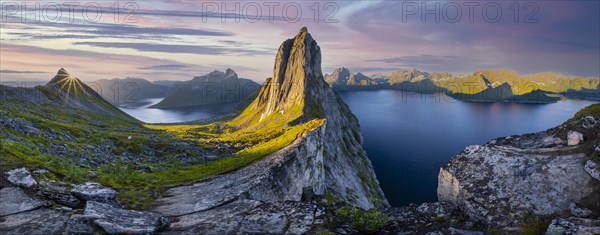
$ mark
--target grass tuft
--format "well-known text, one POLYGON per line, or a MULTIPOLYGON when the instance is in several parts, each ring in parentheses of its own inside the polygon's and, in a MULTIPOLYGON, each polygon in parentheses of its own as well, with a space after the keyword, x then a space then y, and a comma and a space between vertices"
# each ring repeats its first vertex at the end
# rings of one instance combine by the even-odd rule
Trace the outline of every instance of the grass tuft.
POLYGON ((373 209, 366 211, 360 208, 346 206, 338 209, 334 212, 336 216, 342 219, 343 221, 351 223, 353 228, 359 231, 359 232, 369 234, 374 233, 382 229, 385 224, 389 221, 389 217, 377 210, 373 209))

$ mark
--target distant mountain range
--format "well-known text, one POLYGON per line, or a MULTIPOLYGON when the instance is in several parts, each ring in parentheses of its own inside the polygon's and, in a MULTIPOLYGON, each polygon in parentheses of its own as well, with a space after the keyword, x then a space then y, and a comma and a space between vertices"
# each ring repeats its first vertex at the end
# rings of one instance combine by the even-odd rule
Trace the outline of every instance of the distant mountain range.
POLYGON ((240 78, 232 69, 228 69, 224 72, 216 70, 205 75, 195 77, 190 81, 174 83, 165 99, 150 107, 164 109, 191 106, 219 104, 222 103, 238 103, 244 101, 248 103, 256 97, 258 89, 262 86, 251 80, 240 78))
POLYGON ((165 109, 204 105, 211 105, 225 103, 239 103, 240 109, 244 107, 255 98, 261 85, 249 79, 239 78, 237 74, 232 69, 228 69, 224 72, 216 70, 205 75, 195 77, 191 80, 187 81, 182 81, 162 80, 151 82, 141 78, 119 78, 98 80, 87 84, 92 88, 106 100, 115 105, 137 102, 144 99, 155 98, 164 98, 162 101, 150 107, 155 108, 165 109))
POLYGON ((336 69, 331 75, 326 74, 325 77, 326 82, 330 84, 345 85, 352 86, 356 86, 361 85, 359 86, 373 85, 377 84, 377 83, 365 75, 361 73, 354 74, 350 72, 350 70, 344 67, 336 69))
POLYGON ((326 81, 340 91, 349 90, 362 90, 395 89, 423 93, 443 92, 456 99, 475 102, 508 102, 541 103, 555 102, 560 100, 559 96, 593 100, 600 100, 600 78, 588 78, 568 76, 556 73, 548 72, 526 75, 520 75, 514 71, 506 69, 479 70, 467 75, 455 75, 445 72, 426 73, 416 69, 402 70, 388 74, 374 74, 370 76, 366 76, 360 73, 353 74, 349 69, 343 67, 337 69, 330 75, 326 75, 326 81))
POLYGON ((98 93, 107 101, 115 105, 119 105, 127 103, 137 102, 144 99, 153 98, 161 98, 166 96, 171 88, 170 86, 157 84, 141 78, 132 78, 128 77, 123 79, 118 78, 110 79, 103 79, 88 83, 88 85, 94 89, 98 93))

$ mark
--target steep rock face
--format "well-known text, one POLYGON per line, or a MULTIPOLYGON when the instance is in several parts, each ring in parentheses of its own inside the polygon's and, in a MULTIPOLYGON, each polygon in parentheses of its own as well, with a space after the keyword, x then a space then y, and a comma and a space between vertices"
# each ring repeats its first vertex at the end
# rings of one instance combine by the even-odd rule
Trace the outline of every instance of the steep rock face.
POLYGON ((471 145, 440 169, 438 184, 438 197, 440 201, 450 202, 458 206, 470 216, 486 223, 505 226, 517 221, 525 215, 570 215, 575 207, 590 209, 594 217, 600 215, 600 183, 587 173, 585 169, 586 162, 597 144, 600 125, 585 125, 585 120, 594 117, 586 117, 546 131, 520 136, 511 136, 490 141, 485 145, 471 145), (576 146, 567 146, 566 141, 568 133, 575 130, 583 134, 585 141, 576 146))
POLYGON ((276 58, 273 79, 269 80, 267 85, 262 89, 257 99, 250 108, 260 114, 259 122, 273 114, 284 114, 296 106, 302 107, 303 114, 296 121, 300 121, 312 118, 325 118, 327 124, 324 128, 323 156, 325 188, 313 188, 316 194, 321 195, 327 192, 338 198, 360 207, 369 208, 375 205, 387 205, 387 202, 380 188, 371 164, 362 147, 362 136, 357 118, 351 113, 348 107, 334 91, 324 80, 321 68, 321 55, 320 48, 304 26, 295 38, 286 40, 280 47, 276 58))
POLYGON ((315 87, 324 85, 323 77, 320 65, 321 61, 321 57, 320 48, 308 32, 306 28, 302 28, 300 33, 294 39, 289 39, 283 42, 278 51, 275 62, 273 78, 266 82, 269 84, 261 91, 257 100, 254 106, 255 110, 262 110, 261 117, 266 117, 276 111, 279 112, 289 110, 292 106, 297 105, 301 106, 305 104, 305 98, 309 96, 307 92, 315 87))
POLYGON ((332 74, 328 75, 325 76, 325 80, 330 84, 343 85, 347 85, 348 81, 349 81, 351 76, 353 77, 354 76, 347 68, 343 67, 342 68, 338 68, 333 71, 332 74))

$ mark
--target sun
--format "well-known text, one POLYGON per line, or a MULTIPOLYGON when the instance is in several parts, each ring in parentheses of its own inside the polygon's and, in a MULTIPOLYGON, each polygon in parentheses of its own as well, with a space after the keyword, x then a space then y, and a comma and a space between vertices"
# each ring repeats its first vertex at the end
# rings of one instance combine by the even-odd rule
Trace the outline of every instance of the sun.
POLYGON ((60 88, 60 89, 64 91, 66 90, 65 102, 66 104, 67 100, 71 98, 71 91, 73 91, 73 98, 77 98, 79 94, 78 95, 78 90, 81 90, 83 93, 83 86, 77 78, 72 76, 66 76, 57 82, 57 84, 62 84, 60 88))

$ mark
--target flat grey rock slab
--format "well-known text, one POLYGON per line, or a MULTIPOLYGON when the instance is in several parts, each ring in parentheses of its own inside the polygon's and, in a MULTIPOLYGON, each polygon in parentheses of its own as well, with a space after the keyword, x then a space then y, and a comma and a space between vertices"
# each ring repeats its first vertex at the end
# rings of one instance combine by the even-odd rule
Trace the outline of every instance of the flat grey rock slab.
POLYGON ((8 187, 0 189, 0 216, 4 216, 33 210, 41 207, 42 206, 41 202, 30 197, 21 189, 16 187, 8 187))
POLYGON ((39 209, 6 216, 0 218, 0 234, 20 234, 36 235, 59 234, 62 229, 64 228, 66 223, 69 219, 70 213, 50 209, 43 208, 39 209))
POLYGON ((71 193, 76 197, 84 201, 95 201, 107 203, 111 203, 115 202, 117 193, 114 189, 104 186, 98 183, 88 182, 76 186, 72 189, 71 193))
POLYGON ((94 201, 88 201, 84 211, 84 215, 90 217, 93 221, 93 223, 102 228, 106 232, 110 234, 152 234, 169 225, 169 219, 156 213, 142 211, 128 210, 117 207, 113 205, 94 201))
POLYGON ((206 211, 176 217, 169 228, 168 234, 213 234, 217 235, 224 234, 235 234, 239 228, 241 223, 248 212, 261 205, 263 203, 252 200, 238 200, 220 207, 206 211))

